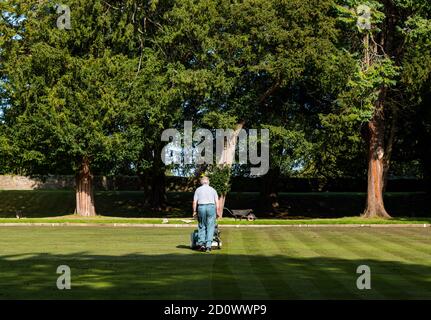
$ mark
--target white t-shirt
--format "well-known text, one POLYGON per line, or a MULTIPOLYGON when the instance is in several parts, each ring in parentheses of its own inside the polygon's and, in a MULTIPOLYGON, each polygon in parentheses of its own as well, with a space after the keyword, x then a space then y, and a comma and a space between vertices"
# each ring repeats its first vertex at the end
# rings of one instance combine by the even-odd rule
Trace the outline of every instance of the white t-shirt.
POLYGON ((198 204, 215 204, 218 198, 218 197, 217 193, 215 189, 206 184, 203 185, 197 188, 194 194, 194 201, 197 201, 198 204))

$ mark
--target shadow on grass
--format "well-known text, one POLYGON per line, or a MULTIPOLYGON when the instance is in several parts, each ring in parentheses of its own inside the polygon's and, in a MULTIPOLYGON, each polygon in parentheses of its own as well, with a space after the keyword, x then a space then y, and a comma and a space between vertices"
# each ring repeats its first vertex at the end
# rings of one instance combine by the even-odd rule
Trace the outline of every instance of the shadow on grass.
POLYGON ((193 250, 189 247, 191 246, 183 245, 177 245, 176 248, 181 249, 193 250))
POLYGON ((26 254, 0 256, 0 299, 192 299, 381 299, 431 299, 431 266, 401 263, 397 261, 361 260, 352 260, 320 257, 316 258, 294 258, 283 255, 266 256, 260 255, 242 255, 226 254, 220 251, 210 254, 181 250, 174 254, 131 254, 118 256, 110 255, 94 255, 83 252, 71 254, 30 253, 26 254), (372 290, 358 290, 356 286, 357 277, 356 268, 362 264, 369 265, 372 273, 372 290), (67 265, 71 268, 72 290, 57 290, 56 285, 57 277, 56 270, 59 265, 67 265))

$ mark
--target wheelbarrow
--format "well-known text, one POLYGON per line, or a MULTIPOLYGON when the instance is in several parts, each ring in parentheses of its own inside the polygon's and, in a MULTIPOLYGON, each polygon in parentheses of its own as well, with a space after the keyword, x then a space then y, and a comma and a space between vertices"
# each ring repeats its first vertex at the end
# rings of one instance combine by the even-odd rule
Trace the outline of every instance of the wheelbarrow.
POLYGON ((240 219, 238 220, 246 219, 249 221, 253 221, 257 219, 255 215, 253 214, 253 210, 251 209, 229 209, 226 207, 224 207, 224 210, 226 210, 236 219, 234 220, 240 219))

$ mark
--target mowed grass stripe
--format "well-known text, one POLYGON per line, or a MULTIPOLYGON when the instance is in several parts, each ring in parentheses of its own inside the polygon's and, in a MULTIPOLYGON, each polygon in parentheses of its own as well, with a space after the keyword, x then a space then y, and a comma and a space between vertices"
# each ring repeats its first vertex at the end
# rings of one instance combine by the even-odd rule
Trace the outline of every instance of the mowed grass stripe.
POLYGON ((419 298, 431 297, 431 284, 426 284, 424 277, 429 276, 431 268, 421 264, 408 264, 410 261, 417 262, 403 257, 404 253, 389 248, 384 239, 384 234, 375 234, 372 232, 365 233, 357 231, 345 235, 357 241, 366 244, 365 246, 351 247, 351 249, 369 257, 372 276, 374 287, 383 292, 391 298, 408 298, 414 299, 419 298))
POLYGON ((211 278, 211 287, 212 297, 215 299, 241 299, 242 297, 240 288, 237 282, 238 281, 237 274, 232 270, 229 258, 230 245, 231 241, 236 241, 233 239, 231 239, 230 233, 224 233, 225 239, 223 248, 223 252, 213 250, 211 254, 207 253, 201 253, 207 256, 214 255, 214 261, 211 270, 207 270, 211 278))
POLYGON ((266 291, 262 281, 261 277, 252 272, 253 268, 249 256, 244 254, 245 246, 243 233, 248 231, 243 229, 238 229, 236 230, 227 230, 227 232, 222 231, 223 253, 228 255, 229 264, 231 272, 233 273, 238 280, 238 286, 241 291, 241 295, 243 299, 269 299, 270 297, 266 291))
MULTIPOLYGON (((395 292, 395 287, 392 286, 390 282, 385 282, 385 288, 384 292, 372 287, 372 290, 359 290, 356 285, 356 281, 360 274, 356 274, 356 270, 359 265, 370 263, 366 255, 351 248, 354 246, 361 246, 363 244, 348 236, 348 232, 339 232, 336 230, 320 230, 318 236, 325 240, 322 245, 317 244, 318 251, 327 257, 333 257, 339 260, 348 260, 338 263, 345 267, 343 274, 340 274, 340 279, 343 278, 343 283, 345 282, 349 292, 352 293, 356 297, 367 299, 382 299, 389 298, 386 293, 389 292, 395 292)), ((317 231, 312 230, 311 232, 317 234, 317 231)), ((353 229, 351 232, 355 232, 353 229)))
MULTIPOLYGON (((309 229, 302 229, 297 231, 292 232, 291 236, 295 238, 300 245, 301 243, 300 251, 309 253, 307 254, 315 258, 309 258, 309 264, 314 267, 311 269, 314 276, 314 283, 322 292, 325 297, 331 299, 341 299, 358 298, 358 293, 355 285, 354 276, 350 285, 347 271, 350 265, 350 261, 338 259, 336 255, 333 257, 327 255, 327 251, 321 248, 331 245, 326 239, 321 237, 320 232, 324 233, 328 230, 319 230, 319 234, 309 229)), ((353 275, 354 270, 352 270, 353 275)))
POLYGON ((327 292, 327 288, 332 288, 337 291, 339 290, 339 286, 335 285, 333 279, 322 273, 320 262, 317 261, 320 257, 318 253, 310 249, 308 242, 314 242, 306 233, 308 229, 298 229, 296 230, 285 230, 285 232, 279 232, 285 242, 289 243, 289 247, 294 255, 293 261, 295 261, 296 267, 298 274, 297 280, 303 282, 307 282, 308 289, 305 291, 301 291, 301 299, 325 299, 332 298, 327 292))
POLYGON ((300 299, 304 298, 304 296, 311 294, 312 298, 310 299, 320 299, 322 296, 320 290, 316 290, 315 284, 309 280, 307 273, 304 274, 304 264, 297 260, 301 258, 296 250, 297 245, 293 238, 286 239, 286 234, 290 231, 285 229, 274 229, 266 231, 267 241, 274 244, 279 252, 286 257, 284 264, 276 264, 275 268, 278 268, 285 278, 287 283, 293 292, 295 292, 295 298, 300 299))
MULTIPOLYGON (((96 265, 99 261, 102 268, 95 274, 102 274, 107 271, 111 272, 110 277, 106 279, 113 281, 122 293, 129 298, 153 299, 157 298, 184 299, 188 297, 194 297, 198 299, 211 298, 210 289, 210 280, 205 270, 211 270, 211 264, 207 259, 203 259, 187 248, 179 250, 177 246, 186 246, 188 242, 188 231, 185 235, 183 230, 163 230, 159 229, 147 230, 132 229, 128 231, 112 230, 109 238, 102 239, 103 232, 109 232, 109 229, 99 229, 100 238, 97 246, 91 248, 110 256, 106 257, 102 256, 93 260, 96 265)), ((101 290, 102 279, 98 280, 90 274, 84 273, 84 284, 94 289, 101 290)), ((106 289, 102 296, 115 299, 119 298, 112 290, 106 289)), ((92 272, 92 264, 88 266, 92 272)))
MULTIPOLYGON (((184 242, 177 242, 182 247, 181 254, 178 258, 175 258, 174 262, 170 267, 171 269, 170 274, 175 274, 176 276, 171 286, 175 292, 175 296, 171 298, 165 294, 165 296, 161 295, 159 299, 213 299, 213 284, 212 273, 217 271, 213 270, 216 257, 212 255, 196 251, 192 251, 189 247, 190 243, 190 235, 193 229, 187 229, 185 230, 176 230, 181 234, 183 234, 184 242)), ((172 248, 165 248, 171 252, 172 252, 172 248)), ((162 259, 159 264, 165 264, 162 259)), ((164 231, 169 233, 169 230, 164 231)))
MULTIPOLYGON (((109 228, 87 229, 66 229, 62 228, 50 229, 27 229, 23 228, 17 234, 16 229, 2 229, 2 236, 10 234, 14 240, 21 235, 25 238, 33 237, 33 242, 26 238, 26 246, 21 242, 20 246, 5 248, 11 253, 31 253, 37 257, 17 259, 16 263, 19 268, 14 271, 18 274, 20 269, 26 269, 21 272, 33 280, 30 288, 19 286, 15 288, 16 294, 25 296, 31 288, 36 288, 42 277, 37 266, 47 267, 45 272, 47 277, 51 277, 52 281, 46 282, 56 290, 44 292, 45 298, 56 298, 59 293, 55 286, 56 275, 55 270, 59 264, 68 264, 72 269, 74 289, 72 293, 62 293, 61 297, 81 297, 92 298, 103 297, 122 298, 186 298, 191 297, 202 298, 212 298, 208 289, 209 279, 207 270, 212 270, 208 260, 197 256, 193 257, 194 253, 188 250, 178 251, 175 247, 184 241, 184 230, 165 230, 151 229, 143 231, 138 229, 120 230, 113 230, 109 228)), ((1 265, 7 263, 4 254, 1 258, 1 265)))
POLYGON ((366 235, 358 232, 353 234, 355 236, 365 240, 365 237, 368 237, 368 242, 377 244, 377 248, 381 249, 386 253, 394 258, 398 261, 402 261, 408 263, 412 262, 416 263, 420 262, 421 264, 430 265, 431 257, 429 259, 424 252, 415 250, 408 245, 402 242, 409 240, 400 236, 396 237, 392 237, 393 240, 387 240, 388 231, 381 230, 374 232, 368 232, 366 235))
MULTIPOLYGON (((428 255, 431 259, 431 228, 420 228, 402 228, 398 230, 396 234, 392 237, 396 242, 400 234, 402 237, 402 243, 407 246, 419 252, 428 255)), ((394 234, 389 231, 391 230, 385 230, 388 235, 394 234)))
POLYGON ((313 285, 304 279, 298 282, 298 275, 302 277, 303 273, 297 269, 297 264, 291 259, 291 255, 288 251, 283 249, 278 242, 280 240, 270 236, 276 233, 286 231, 279 228, 274 229, 262 229, 261 232, 262 237, 260 242, 264 244, 265 250, 264 254, 272 266, 272 270, 275 270, 277 278, 283 282, 283 288, 280 292, 284 292, 289 299, 301 299, 301 295, 297 293, 301 293, 304 289, 307 292, 313 292, 314 288, 313 285))
POLYGON ((241 235, 243 238, 243 243, 251 268, 249 272, 253 273, 256 277, 261 279, 261 283, 265 289, 267 295, 272 299, 294 299, 298 298, 296 291, 291 287, 289 282, 285 279, 284 275, 286 271, 285 269, 280 269, 280 253, 278 249, 274 251, 275 245, 270 241, 265 241, 266 239, 265 234, 270 230, 258 229, 253 232, 252 230, 242 230, 241 235))
POLYGON ((397 229, 352 228, 310 229, 259 228, 253 229, 222 229, 224 248, 211 254, 195 252, 187 248, 191 229, 133 228, 122 229, 102 228, 37 228, 20 227, 16 228, 0 228, 0 240, 3 244, 0 260, 0 293, 0 299, 8 298, 27 299, 36 297, 42 299, 54 298, 63 299, 77 298, 88 299, 104 298, 121 299, 224 299, 235 297, 248 298, 325 298, 330 299, 344 295, 341 299, 357 297, 340 285, 336 294, 332 291, 335 285, 326 283, 328 275, 337 275, 339 281, 346 281, 351 274, 353 287, 358 276, 355 272, 358 264, 366 264, 371 267, 372 291, 357 291, 360 296, 366 298, 378 298, 382 296, 395 299, 431 299, 431 259, 415 250, 409 250, 409 243, 422 241, 425 249, 431 242, 427 232, 417 228, 402 233, 397 229), (55 271, 59 264, 69 265, 72 270, 72 290, 57 290, 55 283, 58 276, 55 271), (300 241, 293 236, 304 235, 306 239, 300 241), (376 288, 382 295, 375 293, 376 288))
POLYGON ((410 232, 400 232, 403 230, 390 230, 392 229, 384 230, 378 230, 374 232, 383 235, 381 240, 386 243, 399 248, 403 252, 411 252, 413 251, 417 253, 414 256, 415 261, 422 259, 425 261, 431 261, 431 231, 424 233, 422 228, 418 229, 415 228, 408 231, 410 232))

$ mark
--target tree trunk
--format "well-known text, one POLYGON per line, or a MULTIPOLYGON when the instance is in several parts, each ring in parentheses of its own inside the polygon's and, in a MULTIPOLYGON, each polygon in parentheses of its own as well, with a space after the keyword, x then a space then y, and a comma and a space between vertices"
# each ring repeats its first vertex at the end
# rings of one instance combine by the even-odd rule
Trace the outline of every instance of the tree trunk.
POLYGON ((87 217, 92 216, 96 216, 93 188, 93 178, 90 171, 90 166, 88 158, 84 158, 82 162, 78 173, 76 176, 76 205, 75 214, 87 217))
MULTIPOLYGON (((378 91, 378 98, 375 103, 375 107, 373 117, 368 123, 367 141, 368 143, 368 184, 366 208, 362 216, 365 218, 391 218, 384 207, 383 192, 385 181, 385 175, 388 169, 389 162, 385 162, 385 111, 386 89, 382 86, 378 91)), ((366 33, 364 39, 364 50, 363 67, 364 71, 368 71, 375 61, 372 60, 378 53, 378 46, 376 42, 371 40, 370 34, 366 33)), ((384 47, 386 38, 381 34, 380 41, 380 46, 384 47)))
POLYGON ((140 184, 140 189, 144 191, 144 207, 149 207, 157 211, 161 211, 166 209, 167 196, 166 195, 165 167, 160 156, 162 146, 158 145, 153 149, 148 149, 144 150, 138 163, 142 163, 143 159, 152 160, 152 166, 138 169, 138 173, 140 184))
MULTIPOLYGON (((222 167, 227 165, 227 166, 231 167, 235 159, 235 153, 238 135, 239 135, 245 123, 246 122, 242 121, 237 124, 234 132, 230 140, 225 142, 225 146, 222 152, 218 165, 222 167)), ((223 215, 223 211, 226 198, 227 194, 220 194, 219 197, 219 205, 218 216, 221 218, 223 215)))
POLYGON ((158 211, 162 211, 166 209, 166 201, 167 203, 165 176, 164 168, 162 167, 163 168, 158 168, 158 169, 154 174, 152 178, 151 193, 151 204, 152 208, 158 211))
POLYGON ((218 214, 221 218, 223 214, 223 210, 225 205, 226 195, 223 195, 223 194, 219 196, 219 207, 218 214))
POLYGON ((150 206, 151 194, 151 187, 150 178, 147 172, 138 172, 139 181, 140 185, 140 191, 141 189, 144 193, 143 198, 144 199, 143 204, 144 207, 148 207, 150 206))
POLYGON ((368 218, 390 218, 390 215, 385 210, 383 198, 384 172, 384 122, 383 115, 380 108, 383 102, 379 101, 380 106, 379 105, 376 109, 375 114, 368 124, 369 159, 368 176, 368 187, 366 208, 363 217, 368 218))
POLYGON ((273 168, 262 178, 262 187, 261 196, 263 200, 263 210, 269 210, 273 213, 279 213, 278 189, 277 186, 278 178, 280 174, 279 168, 273 168))

